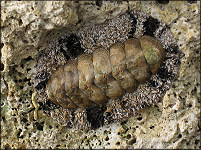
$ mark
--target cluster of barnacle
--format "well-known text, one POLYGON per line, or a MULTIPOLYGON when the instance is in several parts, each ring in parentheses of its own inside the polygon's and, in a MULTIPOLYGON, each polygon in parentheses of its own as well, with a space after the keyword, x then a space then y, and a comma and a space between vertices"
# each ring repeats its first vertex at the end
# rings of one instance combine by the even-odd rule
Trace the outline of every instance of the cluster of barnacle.
POLYGON ((157 103, 164 95, 169 88, 177 73, 179 68, 180 52, 178 51, 176 43, 167 25, 144 13, 134 11, 122 15, 116 18, 107 21, 103 24, 84 27, 75 33, 62 36, 51 43, 43 52, 43 54, 39 59, 37 67, 38 72, 35 79, 36 89, 39 95, 38 101, 42 109, 52 113, 52 117, 62 124, 65 125, 91 126, 92 128, 96 128, 105 123, 113 121, 123 121, 136 114, 144 107, 157 103))

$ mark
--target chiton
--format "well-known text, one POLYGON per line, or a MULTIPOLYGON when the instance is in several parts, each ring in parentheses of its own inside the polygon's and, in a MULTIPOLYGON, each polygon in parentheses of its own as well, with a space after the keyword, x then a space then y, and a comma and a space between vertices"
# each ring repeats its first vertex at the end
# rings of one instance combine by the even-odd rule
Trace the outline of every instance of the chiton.
POLYGON ((41 53, 36 68, 37 72, 34 79, 35 88, 38 95, 37 101, 40 105, 39 109, 43 109, 46 114, 51 116, 62 125, 74 126, 90 128, 96 128, 106 123, 117 121, 121 122, 127 120, 128 118, 137 114, 145 107, 157 104, 163 97, 177 76, 180 64, 181 54, 178 48, 176 40, 170 30, 169 26, 155 18, 145 13, 136 11, 132 11, 108 20, 101 24, 94 24, 90 23, 86 24, 77 31, 66 33, 53 40, 41 53))
POLYGON ((49 80, 46 87, 46 91, 49 99, 53 102, 65 108, 75 108, 79 107, 84 108, 88 108, 92 107, 96 104, 102 105, 106 103, 108 98, 115 99, 120 98, 124 93, 128 92, 132 92, 137 89, 138 85, 143 83, 148 80, 151 76, 151 74, 155 74, 159 68, 161 66, 165 56, 165 52, 160 41, 150 36, 142 36, 138 39, 134 38, 127 39, 124 43, 118 42, 112 45, 108 50, 101 47, 94 51, 93 54, 84 54, 80 55, 77 59, 72 59, 67 62, 64 66, 59 67, 57 71, 55 71, 49 80))

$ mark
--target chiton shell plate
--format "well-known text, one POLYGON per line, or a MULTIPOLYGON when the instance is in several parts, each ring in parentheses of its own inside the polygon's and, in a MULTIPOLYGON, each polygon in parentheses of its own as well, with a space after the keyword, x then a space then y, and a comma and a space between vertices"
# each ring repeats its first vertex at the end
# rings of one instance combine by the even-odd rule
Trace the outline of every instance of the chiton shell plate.
POLYGON ((58 68, 50 78, 46 87, 47 94, 49 99, 55 103, 65 108, 75 108, 79 107, 84 108, 89 108, 94 106, 94 103, 102 106, 102 105, 106 103, 107 99, 116 99, 121 97, 123 93, 128 92, 132 92, 137 89, 138 84, 143 83, 149 79, 152 73, 155 74, 159 68, 162 64, 164 58, 165 52, 163 48, 161 43, 156 39, 152 37, 148 36, 142 36, 139 40, 134 38, 130 38, 123 43, 119 42, 114 44, 107 50, 101 47, 99 48, 91 54, 83 54, 78 57, 78 59, 72 59, 68 61, 65 65, 58 68))

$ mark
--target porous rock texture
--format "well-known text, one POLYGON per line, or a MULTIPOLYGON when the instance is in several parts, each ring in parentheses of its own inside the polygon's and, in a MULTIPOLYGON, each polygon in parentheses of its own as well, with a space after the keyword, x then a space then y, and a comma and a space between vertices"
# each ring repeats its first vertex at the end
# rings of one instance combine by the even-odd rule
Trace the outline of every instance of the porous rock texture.
POLYGON ((130 1, 110 2, 82 1, 78 2, 72 1, 66 1, 53 2, 49 1, 43 2, 16 1, 12 2, 3 1, 1 4, 1 107, 1 148, 106 148, 200 148, 200 131, 201 133, 200 118, 200 1, 169 1, 169 3, 160 3, 156 1, 147 2, 145 1, 130 1), (185 54, 181 61, 181 66, 177 80, 173 83, 171 88, 166 93, 162 101, 151 107, 144 108, 139 115, 131 118, 128 121, 111 123, 98 128, 94 130, 84 131, 59 125, 56 121, 46 115, 42 110, 38 109, 38 104, 32 99, 34 91, 32 77, 36 68, 37 59, 41 51, 46 47, 50 40, 65 31, 75 31, 87 22, 102 23, 106 20, 125 13, 128 9, 141 11, 146 13, 169 25, 172 32, 177 41, 179 49, 185 54))

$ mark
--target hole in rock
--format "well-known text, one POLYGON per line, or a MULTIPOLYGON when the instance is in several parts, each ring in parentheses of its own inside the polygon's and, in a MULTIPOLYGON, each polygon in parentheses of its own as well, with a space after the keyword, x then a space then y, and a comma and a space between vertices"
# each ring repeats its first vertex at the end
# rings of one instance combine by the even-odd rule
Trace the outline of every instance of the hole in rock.
MULTIPOLYGON (((142 120, 142 117, 138 117, 137 120, 140 121, 142 120)), ((136 125, 136 127, 137 127, 137 126, 136 125)))
POLYGON ((154 127, 155 126, 150 126, 150 129, 153 129, 154 127))
POLYGON ((5 70, 4 69, 4 64, 2 62, 0 67, 1 71, 5 70))
POLYGON ((197 0, 186 0, 189 2, 187 3, 194 4, 192 3, 197 3, 197 0))
POLYGON ((28 121, 26 118, 23 118, 21 121, 25 123, 28 121))
POLYGON ((169 2, 169 0, 156 0, 156 2, 158 2, 160 4, 168 4, 169 2))
POLYGON ((127 136, 127 139, 130 139, 131 137, 131 135, 129 133, 127 136))
POLYGON ((38 130, 43 131, 43 126, 44 122, 41 123, 41 124, 37 122, 35 124, 38 130))
POLYGON ((136 142, 136 138, 134 138, 130 140, 129 143, 131 145, 135 144, 136 142))

